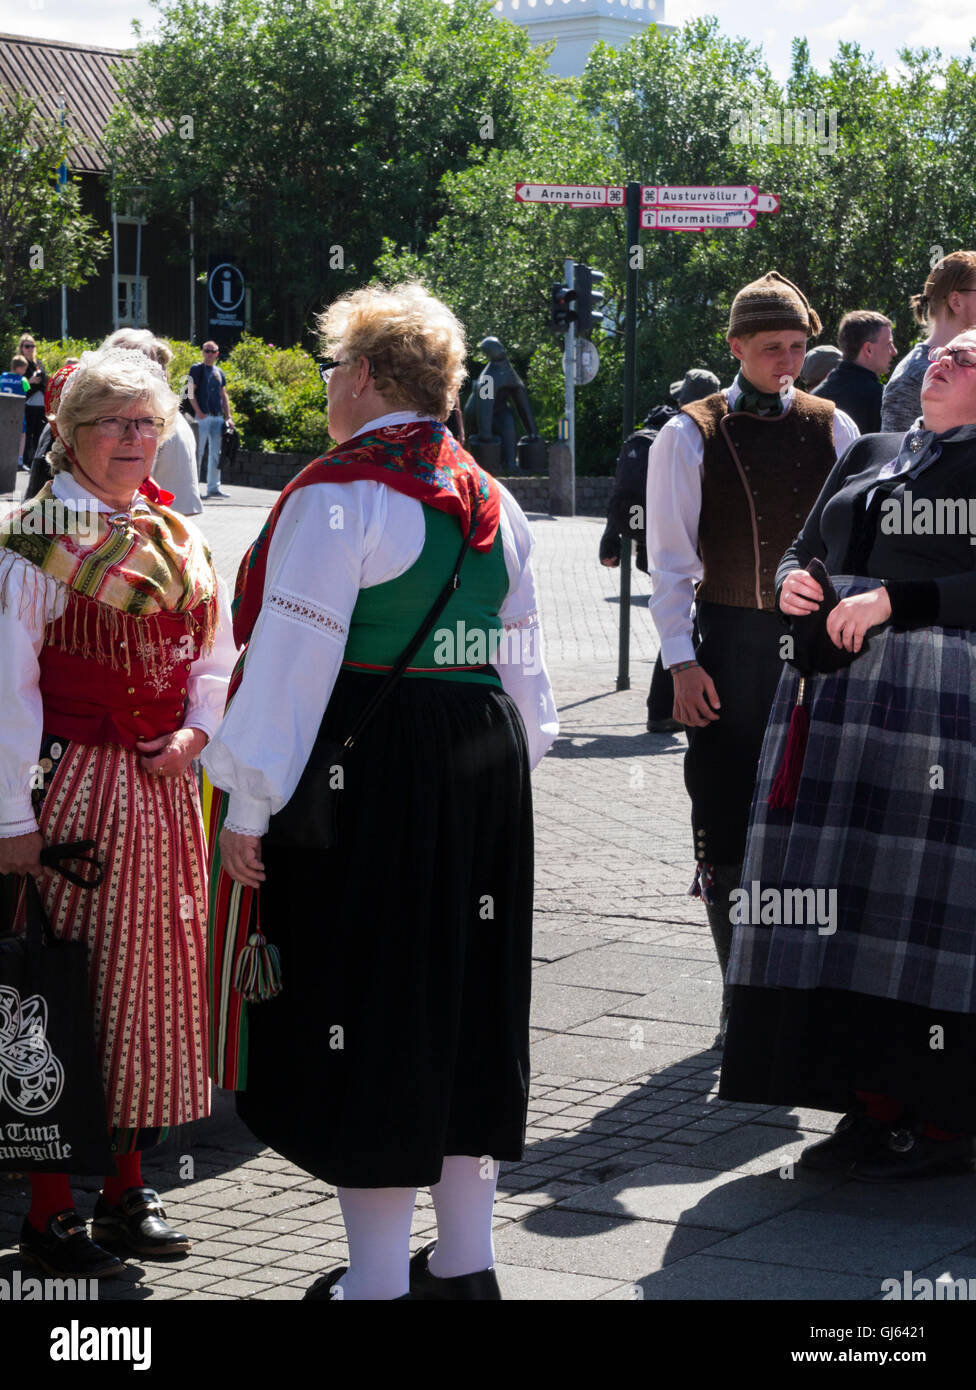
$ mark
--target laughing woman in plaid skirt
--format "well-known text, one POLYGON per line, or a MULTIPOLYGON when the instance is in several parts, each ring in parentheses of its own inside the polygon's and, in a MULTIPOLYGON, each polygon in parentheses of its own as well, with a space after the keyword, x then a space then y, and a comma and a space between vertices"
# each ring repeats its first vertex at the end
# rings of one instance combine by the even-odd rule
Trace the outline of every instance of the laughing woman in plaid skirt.
POLYGON ((844 1111, 833 1135, 803 1150, 803 1165, 879 1182, 973 1169, 976 1152, 976 517, 976 332, 967 332, 935 351, 921 393, 923 415, 906 435, 876 434, 858 439, 840 459, 778 574, 779 609, 795 621, 818 612, 826 594, 806 568, 819 558, 841 597, 826 621, 825 647, 839 659, 816 660, 809 679, 784 669, 761 757, 730 963, 732 1003, 719 1095, 726 1099, 844 1111))

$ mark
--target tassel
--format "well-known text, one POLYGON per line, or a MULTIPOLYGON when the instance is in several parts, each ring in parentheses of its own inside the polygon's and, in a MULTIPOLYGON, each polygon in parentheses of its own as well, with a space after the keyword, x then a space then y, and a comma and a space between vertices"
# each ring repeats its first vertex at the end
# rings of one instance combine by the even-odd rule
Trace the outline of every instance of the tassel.
POLYGON ((792 712, 784 754, 768 798, 768 805, 773 809, 794 809, 806 753, 809 730, 809 713, 803 702, 806 682, 801 676, 796 704, 792 712))
POLYGON ((249 937, 246 945, 241 949, 235 966, 234 986, 248 1002, 262 1002, 273 998, 280 993, 282 988, 279 951, 258 930, 249 937))
POLYGON ((700 898, 706 906, 714 905, 715 900, 714 879, 714 865, 699 861, 696 865, 695 875, 687 895, 696 898, 700 898))

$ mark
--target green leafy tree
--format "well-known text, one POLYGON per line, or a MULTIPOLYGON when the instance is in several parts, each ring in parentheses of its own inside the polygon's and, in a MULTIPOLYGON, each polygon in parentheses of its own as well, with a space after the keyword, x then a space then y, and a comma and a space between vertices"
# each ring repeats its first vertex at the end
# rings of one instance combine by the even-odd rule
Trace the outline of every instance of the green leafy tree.
POLYGON ((21 321, 20 310, 24 304, 40 302, 61 285, 77 290, 95 273, 97 260, 108 252, 108 235, 99 233, 93 219, 80 211, 79 180, 70 177, 59 189, 57 172, 79 142, 69 129, 40 115, 35 101, 10 89, 0 91, 0 335, 14 335, 21 321))
POLYGON ((370 277, 384 237, 418 252, 450 205, 444 175, 481 159, 485 149, 501 139, 518 142, 548 84, 545 56, 532 50, 523 31, 493 19, 489 0, 407 0, 221 0, 205 12, 192 0, 161 5, 158 36, 139 45, 134 60, 118 70, 121 100, 107 131, 115 189, 140 187, 146 212, 172 226, 174 254, 184 255, 191 198, 198 244, 215 249, 238 248, 245 256, 254 293, 254 320, 286 342, 298 340, 315 308, 370 277))

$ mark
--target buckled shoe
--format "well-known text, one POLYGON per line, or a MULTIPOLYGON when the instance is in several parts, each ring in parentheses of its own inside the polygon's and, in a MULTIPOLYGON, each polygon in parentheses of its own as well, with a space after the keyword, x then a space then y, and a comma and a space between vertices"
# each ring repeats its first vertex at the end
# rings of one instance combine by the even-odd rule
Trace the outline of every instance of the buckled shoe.
POLYGON ((134 1187, 124 1191, 118 1205, 111 1205, 101 1194, 96 1202, 92 1223, 92 1239, 112 1245, 123 1245, 135 1254, 143 1256, 166 1256, 187 1253, 191 1247, 190 1239, 172 1228, 165 1219, 166 1215, 157 1191, 147 1187, 134 1187))
MULTIPOLYGON (((348 1273, 348 1267, 343 1266, 335 1269, 326 1274, 321 1276, 308 1288, 301 1301, 342 1301, 342 1289, 334 1296, 331 1291, 333 1287, 342 1276, 348 1273)), ((408 1292, 391 1301, 416 1301, 413 1292, 408 1292)))
POLYGON ((820 1171, 846 1171, 855 1163, 880 1149, 888 1136, 890 1125, 877 1119, 852 1111, 842 1117, 831 1136, 808 1146, 801 1153, 799 1161, 804 1168, 820 1171))
POLYGON ((446 1278, 437 1277, 429 1270, 429 1259, 437 1245, 435 1240, 417 1251, 410 1261, 410 1289, 413 1296, 424 1301, 485 1300, 499 1301, 502 1297, 495 1272, 493 1267, 464 1275, 446 1278))
POLYGON ((24 1262, 38 1266, 50 1275, 83 1279, 114 1277, 125 1269, 123 1261, 88 1238, 85 1223, 75 1210, 69 1209, 53 1215, 47 1221, 43 1232, 39 1232, 26 1217, 23 1222, 20 1235, 19 1253, 24 1262))
POLYGON ((891 1131, 885 1145, 855 1163, 850 1172, 851 1177, 862 1181, 879 1182, 920 1179, 956 1173, 972 1173, 976 1164, 976 1150, 973 1136, 966 1135, 950 1140, 933 1139, 906 1129, 891 1131))

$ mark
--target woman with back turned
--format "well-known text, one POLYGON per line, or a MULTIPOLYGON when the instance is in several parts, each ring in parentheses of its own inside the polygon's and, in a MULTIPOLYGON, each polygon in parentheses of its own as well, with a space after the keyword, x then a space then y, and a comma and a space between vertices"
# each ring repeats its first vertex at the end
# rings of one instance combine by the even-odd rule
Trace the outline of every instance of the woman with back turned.
POLYGON ((214 978, 231 978, 233 951, 246 941, 251 922, 222 938, 244 889, 260 893, 260 927, 281 956, 282 993, 247 1007, 247 1066, 243 1076, 240 996, 226 990, 214 1009, 223 1083, 238 1086, 238 1111, 259 1138, 339 1191, 351 1263, 319 1278, 306 1295, 316 1299, 498 1299, 492 1248, 492 1206, 499 1161, 522 1157, 529 1078, 528 1026, 533 878, 530 772, 557 734, 556 714, 542 657, 527 521, 511 495, 478 467, 443 425, 464 377, 464 333, 451 312, 418 285, 362 289, 338 301, 320 318, 333 449, 290 483, 242 565, 235 630, 247 647, 238 686, 203 764, 215 785, 230 792, 214 885, 214 978), (301 850, 265 838, 270 816, 290 801, 319 739, 343 741, 453 574, 466 536, 458 586, 406 671, 343 761, 336 847, 301 850), (411 1220, 418 1186, 432 1188, 439 1240, 409 1260, 411 1220))

